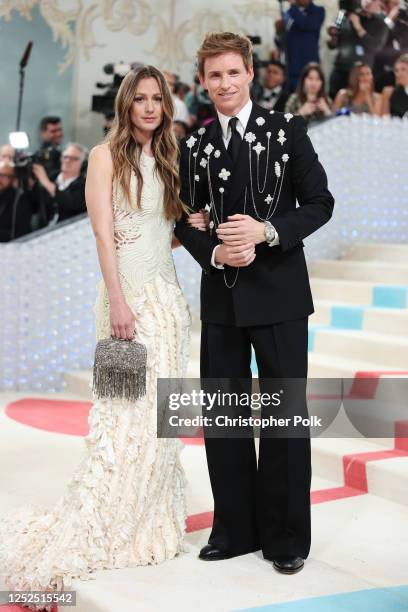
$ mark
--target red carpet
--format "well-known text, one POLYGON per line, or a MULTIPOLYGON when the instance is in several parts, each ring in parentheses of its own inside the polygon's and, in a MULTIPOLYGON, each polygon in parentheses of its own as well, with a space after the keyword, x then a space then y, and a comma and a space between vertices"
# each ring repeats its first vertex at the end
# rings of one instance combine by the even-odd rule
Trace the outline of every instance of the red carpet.
POLYGON ((34 428, 56 433, 83 436, 87 435, 89 430, 87 420, 91 403, 87 402, 30 398, 25 398, 11 403, 6 408, 6 413, 10 418, 23 424, 34 428))
MULTIPOLYGON (((31 427, 55 433, 82 436, 86 436, 89 430, 87 420, 91 402, 26 398, 11 403, 6 408, 7 416, 18 422, 31 427)), ((366 466, 368 462, 398 457, 408 456, 408 438, 396 437, 394 449, 346 455, 343 458, 344 486, 330 488, 311 492, 311 504, 317 504, 342 499, 364 494, 368 492, 367 473, 366 466)), ((187 517, 187 532, 196 531, 210 527, 212 523, 212 512, 204 512, 187 517)), ((375 394, 380 373, 373 373, 373 382, 375 389, 364 384, 364 389, 353 389, 354 393, 375 394)), ((401 436, 401 432, 408 434, 408 427, 407 422, 399 422, 395 424, 397 436, 401 436)), ((183 443, 191 445, 203 445, 203 438, 183 438, 183 443)))

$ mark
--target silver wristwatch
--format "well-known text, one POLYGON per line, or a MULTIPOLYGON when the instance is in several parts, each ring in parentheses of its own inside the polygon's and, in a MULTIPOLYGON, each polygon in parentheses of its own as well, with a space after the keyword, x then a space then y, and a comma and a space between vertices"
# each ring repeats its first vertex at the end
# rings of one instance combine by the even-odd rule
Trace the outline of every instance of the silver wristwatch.
POLYGON ((265 228, 264 229, 264 233, 266 242, 268 246, 272 246, 272 243, 275 238, 275 230, 271 223, 268 221, 264 221, 265 228))

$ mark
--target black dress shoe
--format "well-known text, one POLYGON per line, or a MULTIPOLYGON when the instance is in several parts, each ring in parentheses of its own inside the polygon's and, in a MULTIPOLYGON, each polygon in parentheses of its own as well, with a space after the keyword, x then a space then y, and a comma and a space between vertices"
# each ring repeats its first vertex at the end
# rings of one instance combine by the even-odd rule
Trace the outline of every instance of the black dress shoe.
POLYGON ((293 556, 278 556, 273 561, 273 565, 276 570, 281 573, 288 574, 293 574, 298 572, 303 569, 304 565, 304 561, 301 557, 293 556))
POLYGON ((202 548, 199 554, 199 559, 207 561, 214 561, 219 560, 228 559, 234 556, 225 551, 219 549, 210 544, 208 544, 202 548))

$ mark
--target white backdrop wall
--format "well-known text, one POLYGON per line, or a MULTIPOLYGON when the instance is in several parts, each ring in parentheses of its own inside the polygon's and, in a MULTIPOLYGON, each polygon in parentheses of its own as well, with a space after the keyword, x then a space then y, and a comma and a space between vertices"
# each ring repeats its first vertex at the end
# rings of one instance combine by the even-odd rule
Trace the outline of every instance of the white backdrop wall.
MULTIPOLYGON (((217 0, 155 0, 151 2, 142 0, 138 2, 100 2, 97 9, 90 9, 89 18, 85 20, 78 34, 80 45, 86 52, 77 53, 74 76, 76 86, 74 115, 75 139, 91 145, 101 138, 102 119, 89 111, 91 96, 95 91, 94 82, 107 80, 102 70, 104 64, 122 60, 126 62, 139 61, 153 64, 160 68, 176 72, 187 83, 193 82, 195 54, 206 32, 217 30, 229 30, 261 36, 263 44, 258 50, 262 58, 267 56, 273 47, 274 23, 279 16, 280 6, 278 0, 245 0, 221 2, 217 0)), ((328 19, 332 19, 337 10, 337 0, 324 0, 316 3, 325 5, 328 19)), ((328 65, 329 57, 325 42, 326 34, 322 31, 321 49, 323 62, 328 65)), ((84 0, 84 5, 92 5, 91 0, 84 0)))
MULTIPOLYGON (((2 38, 9 36, 15 41, 20 37, 14 23, 20 20, 30 25, 32 38, 44 38, 43 30, 48 28, 50 43, 44 63, 44 74, 51 70, 50 79, 57 79, 53 88, 41 86, 37 96, 40 101, 47 95, 47 103, 38 108, 38 114, 43 113, 43 107, 63 116, 67 126, 66 140, 73 139, 92 147, 102 137, 102 117, 90 111, 92 94, 101 92, 95 89, 95 81, 110 81, 102 69, 104 64, 122 60, 126 62, 140 61, 177 72, 185 82, 191 82, 193 78, 195 53, 206 32, 226 29, 263 37, 263 46, 257 51, 265 58, 273 47, 274 23, 279 16, 280 6, 278 0, 170 0, 0 0, 0 31, 2 38), (67 101, 72 111, 68 118, 67 101), (68 124, 72 115, 72 127, 68 124)), ((315 0, 326 8, 326 24, 333 19, 337 11, 337 0, 315 0)), ((331 55, 325 44, 326 35, 324 26, 321 37, 321 59, 328 73, 331 55)), ((33 77, 33 66, 27 69, 28 83, 33 77)), ((27 37, 22 32, 20 42, 23 49, 27 37)), ((9 84, 16 92, 17 82, 9 84)), ((36 109, 36 101, 30 108, 36 109)), ((36 124, 39 118, 32 119, 36 124)))

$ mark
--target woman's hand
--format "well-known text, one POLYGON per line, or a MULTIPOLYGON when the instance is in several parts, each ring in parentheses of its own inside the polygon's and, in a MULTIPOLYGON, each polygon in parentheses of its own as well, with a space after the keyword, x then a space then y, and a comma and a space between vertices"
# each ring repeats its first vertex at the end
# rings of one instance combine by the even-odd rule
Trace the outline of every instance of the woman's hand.
POLYGON ((367 82, 364 81, 364 82, 359 83, 359 88, 360 90, 366 97, 372 93, 371 87, 371 83, 367 82))
POLYGON ((110 303, 110 319, 111 335, 112 337, 130 340, 133 339, 135 331, 135 316, 125 300, 118 300, 118 301, 110 303))
POLYGON ((331 110, 325 98, 321 97, 317 100, 316 106, 317 108, 318 109, 327 116, 331 114, 331 110))
POLYGON ((298 113, 303 116, 306 117, 313 114, 316 110, 316 104, 315 102, 307 101, 300 107, 298 113))
POLYGON ((206 231, 209 227, 209 214, 205 209, 200 209, 199 212, 190 214, 188 217, 188 223, 193 227, 201 231, 206 231))

